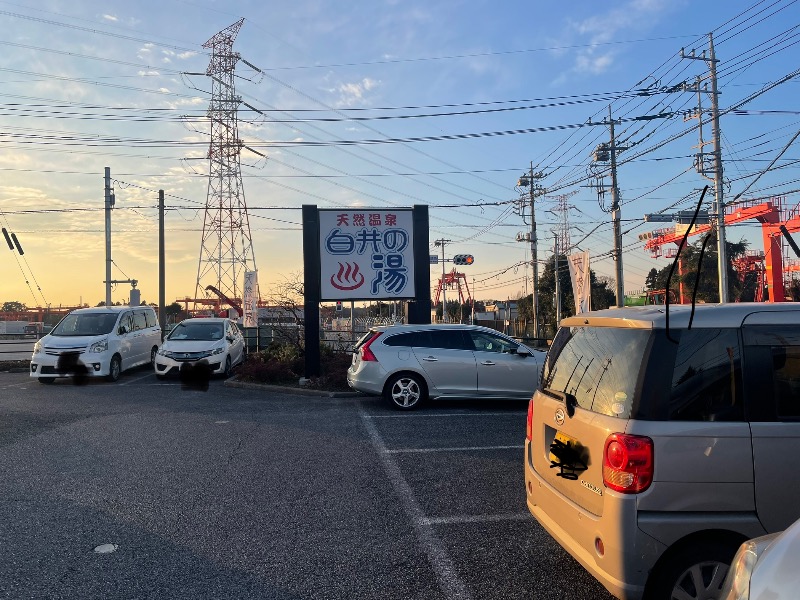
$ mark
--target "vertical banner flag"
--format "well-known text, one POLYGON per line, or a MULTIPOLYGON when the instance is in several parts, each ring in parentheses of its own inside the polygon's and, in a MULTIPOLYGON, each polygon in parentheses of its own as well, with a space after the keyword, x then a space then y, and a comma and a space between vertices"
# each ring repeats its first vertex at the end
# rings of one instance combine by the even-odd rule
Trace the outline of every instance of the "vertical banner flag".
POLYGON ((244 276, 243 301, 243 327, 257 327, 258 323, 258 308, 257 303, 259 295, 258 292, 257 271, 246 271, 244 276))
POLYGON ((572 283, 576 314, 587 312, 591 310, 590 268, 589 251, 571 254, 567 258, 572 283))
POLYGON ((408 209, 319 209, 321 300, 357 300, 402 299, 415 297, 413 240, 413 212, 408 209))

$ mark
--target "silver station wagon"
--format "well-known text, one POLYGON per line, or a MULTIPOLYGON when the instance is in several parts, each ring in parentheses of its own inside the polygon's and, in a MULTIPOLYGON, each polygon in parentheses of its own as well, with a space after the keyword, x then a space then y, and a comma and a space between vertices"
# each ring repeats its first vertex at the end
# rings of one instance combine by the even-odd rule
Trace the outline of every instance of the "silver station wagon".
POLYGON ((428 398, 529 399, 537 384, 545 355, 543 351, 532 349, 492 329, 470 325, 446 324, 400 325, 375 327, 358 341, 347 377, 348 383, 353 389, 369 394, 382 395, 394 408, 408 410, 417 407, 428 398))
POLYGON ((541 385, 530 401, 524 463, 528 508, 542 526, 613 594, 623 599, 693 600, 717 598, 737 547, 747 539, 784 529, 800 517, 800 471, 795 462, 800 452, 800 303, 738 303, 719 305, 684 306, 627 308, 583 314, 563 321, 546 359, 541 385))

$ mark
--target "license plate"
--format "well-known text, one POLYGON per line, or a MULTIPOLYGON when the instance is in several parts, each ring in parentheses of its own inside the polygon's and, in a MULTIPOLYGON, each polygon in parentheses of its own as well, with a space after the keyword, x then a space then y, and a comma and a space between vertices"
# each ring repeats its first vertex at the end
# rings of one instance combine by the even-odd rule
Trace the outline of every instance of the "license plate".
POLYGON ((562 432, 557 431, 553 441, 550 446, 549 458, 552 468, 558 469, 557 476, 570 480, 578 480, 578 474, 587 469, 586 453, 585 449, 578 440, 562 432))

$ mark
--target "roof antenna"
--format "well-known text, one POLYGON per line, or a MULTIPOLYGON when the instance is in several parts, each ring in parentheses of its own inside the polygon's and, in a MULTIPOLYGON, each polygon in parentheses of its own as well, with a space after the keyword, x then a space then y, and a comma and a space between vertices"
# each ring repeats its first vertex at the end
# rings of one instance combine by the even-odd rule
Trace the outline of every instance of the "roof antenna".
MULTIPOLYGON (((670 333, 669 322, 669 291, 671 288, 671 282, 678 259, 679 260, 681 252, 685 246, 689 234, 696 221, 706 193, 708 189, 708 185, 706 185, 703 190, 696 208, 693 214, 690 224, 685 233, 679 245, 679 247, 670 269, 666 284, 665 305, 665 318, 666 336, 668 340, 677 345, 678 341, 673 338, 670 333)), ((694 314, 695 298, 699 278, 699 263, 698 266, 698 273, 692 299, 692 314, 690 318, 690 324, 694 314)), ((705 248, 705 244, 709 236, 704 242, 703 247, 703 251, 705 248)), ((702 251, 700 259, 702 261, 702 251)))

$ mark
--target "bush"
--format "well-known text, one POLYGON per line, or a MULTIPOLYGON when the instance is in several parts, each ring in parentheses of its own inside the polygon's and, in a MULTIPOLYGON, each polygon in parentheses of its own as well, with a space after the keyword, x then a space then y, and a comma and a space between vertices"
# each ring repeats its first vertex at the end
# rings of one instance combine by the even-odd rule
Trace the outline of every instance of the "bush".
MULTIPOLYGON (((274 342, 262 352, 250 354, 244 363, 237 368, 237 375, 241 380, 261 383, 299 386, 299 379, 305 376, 305 364, 298 348, 293 345, 274 342)), ((333 351, 326 346, 321 346, 321 375, 310 379, 308 387, 334 391, 350 390, 345 377, 353 354, 333 351)))

